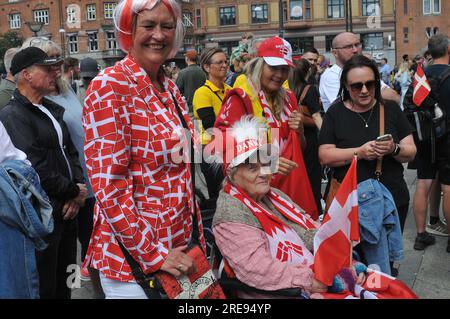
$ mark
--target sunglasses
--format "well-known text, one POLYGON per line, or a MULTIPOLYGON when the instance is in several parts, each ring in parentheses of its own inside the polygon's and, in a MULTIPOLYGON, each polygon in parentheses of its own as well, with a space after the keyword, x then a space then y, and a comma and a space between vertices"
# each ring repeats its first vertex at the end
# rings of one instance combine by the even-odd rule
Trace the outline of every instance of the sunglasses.
POLYGON ((361 92, 361 91, 364 85, 368 91, 369 91, 375 88, 376 81, 374 80, 369 80, 371 81, 363 82, 358 82, 350 84, 349 85, 350 89, 354 92, 361 92))

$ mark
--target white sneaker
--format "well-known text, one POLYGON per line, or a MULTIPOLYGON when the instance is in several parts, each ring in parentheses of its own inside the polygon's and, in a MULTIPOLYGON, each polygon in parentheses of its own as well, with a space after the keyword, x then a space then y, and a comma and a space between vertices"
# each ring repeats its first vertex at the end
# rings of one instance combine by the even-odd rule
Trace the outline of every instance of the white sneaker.
POLYGON ((439 236, 449 237, 448 231, 447 224, 446 224, 440 220, 437 223, 433 224, 427 224, 426 229, 426 231, 430 233, 439 236))

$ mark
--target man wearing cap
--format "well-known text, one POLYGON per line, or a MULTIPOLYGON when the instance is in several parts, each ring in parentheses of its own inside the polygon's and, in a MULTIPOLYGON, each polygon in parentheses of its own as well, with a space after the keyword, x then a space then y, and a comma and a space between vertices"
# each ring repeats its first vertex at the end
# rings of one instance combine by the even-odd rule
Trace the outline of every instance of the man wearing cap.
POLYGON ((193 98, 195 91, 205 83, 206 79, 206 75, 197 63, 197 52, 194 50, 190 50, 185 53, 185 61, 187 65, 186 69, 181 70, 176 81, 176 83, 182 94, 186 99, 189 109, 189 113, 193 116, 193 98))
POLYGON ((17 87, 11 100, 0 113, 0 119, 4 125, 14 145, 26 154, 39 176, 42 187, 49 197, 52 205, 55 224, 53 233, 46 240, 50 246, 43 251, 37 252, 37 265, 39 274, 40 294, 41 298, 70 298, 70 290, 66 283, 68 275, 67 267, 72 264, 76 264, 76 234, 70 230, 77 224, 75 218, 79 209, 84 203, 87 193, 77 152, 70 138, 69 131, 63 119, 64 109, 44 97, 54 91, 56 87, 56 79, 61 73, 61 65, 64 61, 59 58, 51 58, 41 49, 34 47, 28 47, 16 53, 11 64, 11 72, 14 76, 17 87))
POLYGON ((96 60, 93 59, 89 57, 85 58, 80 61, 80 77, 82 81, 82 83, 79 87, 79 89, 77 93, 79 99, 82 105, 84 104, 84 100, 86 95, 86 91, 90 83, 98 74, 100 70, 100 68, 96 60))

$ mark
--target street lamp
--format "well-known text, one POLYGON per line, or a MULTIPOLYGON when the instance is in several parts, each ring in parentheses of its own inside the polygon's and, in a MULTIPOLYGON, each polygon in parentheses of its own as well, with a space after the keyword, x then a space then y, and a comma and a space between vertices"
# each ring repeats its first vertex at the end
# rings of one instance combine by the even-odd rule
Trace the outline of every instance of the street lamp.
POLYGON ((34 32, 34 36, 37 37, 37 33, 41 30, 44 24, 43 22, 36 21, 32 21, 30 22, 26 22, 26 24, 30 30, 30 31, 34 32))
POLYGON ((65 32, 66 32, 64 28, 60 28, 59 31, 61 38, 62 57, 65 58, 65 41, 66 43, 65 32))
POLYGON ((284 14, 283 10, 284 10, 283 4, 283 0, 279 0, 279 36, 280 38, 284 38, 284 21, 283 23, 284 18, 284 14))

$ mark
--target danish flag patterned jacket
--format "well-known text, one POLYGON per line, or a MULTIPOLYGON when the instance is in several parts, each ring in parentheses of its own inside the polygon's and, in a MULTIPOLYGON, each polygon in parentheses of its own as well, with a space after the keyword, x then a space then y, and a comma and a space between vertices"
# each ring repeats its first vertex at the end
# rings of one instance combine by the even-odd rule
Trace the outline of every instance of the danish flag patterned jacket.
MULTIPOLYGON (((175 99, 192 134, 193 126, 188 115, 185 102, 175 84, 167 78, 161 75, 164 92, 158 92, 154 87, 148 75, 136 62, 132 56, 128 55, 114 66, 106 69, 92 81, 87 92, 83 112, 83 123, 85 131, 85 155, 89 178, 95 194, 94 227, 85 262, 92 267, 99 270, 108 278, 125 282, 134 280, 129 266, 116 240, 120 240, 146 274, 159 270, 171 248, 187 244, 191 236, 193 225, 194 204, 192 192, 190 164, 183 162, 179 163, 171 157, 171 152, 185 136, 182 125, 173 101, 175 99)), ((203 232, 199 210, 197 209, 197 218, 200 235, 200 243, 204 246, 203 232)))

